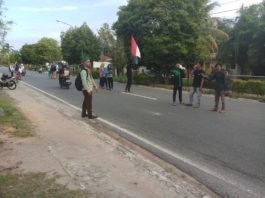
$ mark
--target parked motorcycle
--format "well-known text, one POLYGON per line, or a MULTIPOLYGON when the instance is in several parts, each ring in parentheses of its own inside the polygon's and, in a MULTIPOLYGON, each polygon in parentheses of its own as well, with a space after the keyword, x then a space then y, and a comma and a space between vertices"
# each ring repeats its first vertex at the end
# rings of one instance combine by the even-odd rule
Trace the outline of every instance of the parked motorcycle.
POLYGON ((6 87, 11 90, 17 89, 15 88, 17 87, 16 83, 11 76, 9 77, 8 75, 4 74, 3 74, 0 80, 0 88, 6 87))

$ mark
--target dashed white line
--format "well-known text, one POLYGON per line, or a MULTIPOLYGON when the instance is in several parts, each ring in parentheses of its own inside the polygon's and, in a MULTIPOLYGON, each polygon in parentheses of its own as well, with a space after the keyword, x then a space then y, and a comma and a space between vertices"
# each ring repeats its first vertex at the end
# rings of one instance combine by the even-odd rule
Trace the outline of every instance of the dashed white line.
POLYGON ((137 97, 139 97, 152 100, 156 101, 159 99, 155 98, 146 96, 130 93, 126 92, 121 92, 122 94, 131 95, 137 97))

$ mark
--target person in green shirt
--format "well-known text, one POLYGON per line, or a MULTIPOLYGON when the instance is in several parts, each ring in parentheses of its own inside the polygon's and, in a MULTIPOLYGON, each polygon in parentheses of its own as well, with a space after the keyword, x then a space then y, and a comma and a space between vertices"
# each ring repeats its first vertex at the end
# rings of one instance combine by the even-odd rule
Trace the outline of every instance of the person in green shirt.
POLYGON ((175 67, 171 72, 171 77, 173 85, 173 103, 172 103, 175 107, 176 103, 176 96, 178 90, 179 99, 179 103, 182 104, 182 92, 183 82, 183 78, 185 75, 185 68, 181 66, 178 62, 175 66, 175 67))
POLYGON ((94 119, 98 117, 94 115, 92 113, 92 99, 93 91, 96 90, 97 90, 97 86, 92 76, 92 65, 90 61, 89 57, 83 57, 82 60, 83 69, 81 70, 80 74, 82 82, 83 88, 83 92, 84 98, 82 106, 82 117, 87 117, 90 119, 94 119))

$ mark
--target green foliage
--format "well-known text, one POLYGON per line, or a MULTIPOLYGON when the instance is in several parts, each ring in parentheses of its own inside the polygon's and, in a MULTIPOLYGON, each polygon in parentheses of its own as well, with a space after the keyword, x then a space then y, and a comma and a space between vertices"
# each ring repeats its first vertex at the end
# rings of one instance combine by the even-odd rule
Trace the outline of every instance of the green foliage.
POLYGON ((191 66, 198 60, 206 57, 208 53, 207 45, 207 35, 205 32, 205 19, 208 17, 209 7, 207 6, 208 0, 195 1, 183 0, 169 0, 165 1, 159 0, 147 0, 143 1, 135 0, 129 0, 128 5, 120 8, 118 21, 113 25, 118 37, 124 41, 127 58, 130 59, 130 38, 133 34, 142 54, 141 64, 154 68, 159 73, 166 73, 169 69, 169 67, 179 61, 191 66))
POLYGON ((29 45, 27 44, 23 45, 21 50, 20 51, 22 57, 22 61, 27 64, 45 64, 46 62, 50 63, 55 61, 59 61, 61 58, 61 51, 57 41, 53 39, 44 37, 39 41, 37 42, 39 43, 29 45))
POLYGON ((7 126, 11 126, 15 129, 12 132, 13 135, 19 137, 25 137, 32 136, 33 134, 32 128, 28 119, 19 111, 18 111, 14 105, 14 103, 8 96, 3 93, 0 92, 0 107, 4 110, 5 114, 4 116, 0 116, 0 125, 2 126, 9 125, 7 126))
POLYGON ((5 21, 6 15, 5 17, 4 13, 6 10, 7 9, 3 7, 4 1, 2 0, 0 0, 0 54, 4 53, 4 54, 6 53, 2 51, 5 45, 6 45, 5 40, 5 38, 9 29, 9 25, 11 25, 14 23, 11 21, 5 21))
POLYGON ((114 79, 114 80, 118 82, 123 83, 127 82, 127 78, 125 74, 120 74, 119 76, 114 79))
POLYGON ((234 91, 238 93, 246 93, 260 95, 265 95, 265 81, 253 80, 243 81, 245 80, 234 80, 232 87, 232 91, 234 91))
POLYGON ((100 36, 98 36, 103 54, 110 56, 111 56, 115 42, 114 33, 111 29, 107 23, 104 23, 100 29, 99 28, 98 35, 100 36))
POLYGON ((232 65, 237 64, 239 65, 241 70, 241 74, 248 74, 252 73, 255 75, 265 75, 265 39, 265 0, 262 3, 254 5, 241 9, 239 18, 236 22, 230 34, 230 38, 223 46, 218 56, 232 65))
POLYGON ((3 56, 2 55, 0 64, 7 65, 11 64, 10 63, 9 57, 7 56, 3 56))
POLYGON ((97 68, 96 70, 94 69, 93 68, 92 75, 94 79, 99 79, 99 70, 97 68))
POLYGON ((65 60, 70 64, 80 64, 81 60, 81 56, 82 52, 87 54, 91 57, 91 61, 100 59, 99 58, 100 52, 101 52, 100 43, 99 39, 96 36, 88 26, 86 23, 82 23, 84 24, 80 27, 71 28, 67 31, 62 33, 61 36, 61 44, 62 54, 65 60))
POLYGON ((126 65, 128 61, 125 53, 124 42, 119 39, 116 41, 111 54, 112 54, 112 61, 113 67, 117 69, 119 75, 120 74, 123 72, 123 69, 126 65))
POLYGON ((68 189, 64 186, 56 183, 56 177, 50 177, 44 173, 33 173, 29 174, 4 174, 0 175, 0 193, 1 197, 12 198, 16 197, 25 198, 33 197, 46 198, 74 198, 72 197, 79 198, 86 198, 93 197, 91 192, 87 190, 72 190, 68 189))
POLYGON ((133 77, 133 82, 136 84, 146 85, 150 85, 154 83, 155 79, 155 75, 154 74, 150 74, 143 73, 135 75, 133 77))

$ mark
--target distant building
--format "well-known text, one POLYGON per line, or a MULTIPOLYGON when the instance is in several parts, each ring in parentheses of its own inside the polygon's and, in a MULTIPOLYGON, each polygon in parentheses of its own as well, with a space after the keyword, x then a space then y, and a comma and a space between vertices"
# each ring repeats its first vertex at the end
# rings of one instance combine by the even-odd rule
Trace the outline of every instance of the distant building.
POLYGON ((101 56, 100 54, 100 58, 99 62, 111 62, 112 60, 112 58, 106 55, 102 54, 101 56))

